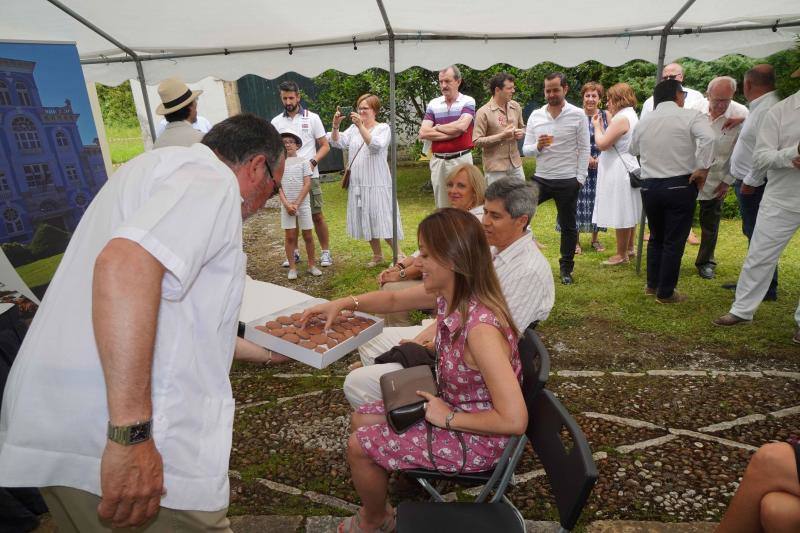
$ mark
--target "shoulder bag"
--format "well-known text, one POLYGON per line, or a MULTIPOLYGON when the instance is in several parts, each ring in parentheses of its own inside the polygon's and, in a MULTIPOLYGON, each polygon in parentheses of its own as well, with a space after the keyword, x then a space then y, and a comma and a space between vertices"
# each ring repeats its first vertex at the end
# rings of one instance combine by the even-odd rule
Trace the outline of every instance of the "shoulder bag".
POLYGON ((631 188, 639 188, 642 186, 641 173, 641 168, 629 168, 624 159, 619 152, 616 147, 614 144, 614 149, 626 169, 629 179, 631 188))
POLYGON ((362 144, 357 150, 352 159, 348 164, 344 171, 341 186, 344 189, 349 189, 351 173, 351 169, 352 165, 365 143, 362 144))

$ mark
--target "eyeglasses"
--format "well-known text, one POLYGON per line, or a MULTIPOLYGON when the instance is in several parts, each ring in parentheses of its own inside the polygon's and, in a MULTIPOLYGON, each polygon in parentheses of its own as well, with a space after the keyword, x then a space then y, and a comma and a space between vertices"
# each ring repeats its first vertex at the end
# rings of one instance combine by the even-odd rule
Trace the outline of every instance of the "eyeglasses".
POLYGON ((678 75, 667 75, 662 77, 665 80, 674 80, 678 78, 678 75))

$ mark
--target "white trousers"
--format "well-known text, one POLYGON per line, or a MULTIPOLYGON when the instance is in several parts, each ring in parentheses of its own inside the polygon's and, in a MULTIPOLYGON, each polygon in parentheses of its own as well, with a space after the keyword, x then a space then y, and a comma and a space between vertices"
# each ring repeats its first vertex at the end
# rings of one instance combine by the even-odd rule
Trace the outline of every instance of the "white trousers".
POLYGON ((487 181, 487 186, 500 179, 508 177, 517 178, 525 182, 525 177, 523 167, 519 166, 520 167, 511 167, 504 171, 489 171, 485 172, 485 176, 487 181))
POLYGON ((433 188, 435 202, 437 208, 450 207, 450 202, 447 194, 446 183, 446 178, 453 169, 459 165, 465 163, 473 164, 473 160, 471 152, 453 159, 445 160, 432 155, 429 165, 431 172, 431 181, 433 188))
POLYGON ((411 340, 434 320, 428 319, 418 326, 398 327, 386 327, 381 334, 363 344, 358 348, 363 367, 353 370, 346 376, 343 388, 346 398, 354 409, 361 405, 382 399, 379 380, 383 374, 403 368, 398 363, 375 364, 375 358, 397 346, 403 339, 411 340))
MULTIPOLYGON (((800 226, 800 212, 786 210, 770 204, 762 203, 759 208, 757 219, 747 255, 738 280, 735 301, 729 312, 743 319, 751 320, 769 287, 774 270, 778 263, 780 255, 800 226)), ((800 302, 794 316, 796 322, 800 327, 800 302)))

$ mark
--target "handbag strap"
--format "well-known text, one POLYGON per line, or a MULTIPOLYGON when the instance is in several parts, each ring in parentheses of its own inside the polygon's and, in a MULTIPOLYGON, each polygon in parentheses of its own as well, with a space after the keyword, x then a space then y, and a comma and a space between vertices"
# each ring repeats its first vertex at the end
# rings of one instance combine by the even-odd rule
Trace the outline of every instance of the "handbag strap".
POLYGON ((631 171, 624 159, 621 155, 616 146, 617 145, 613 145, 613 147, 619 158, 622 162, 624 167, 625 167, 627 172, 630 173, 631 171))
MULTIPOLYGON (((466 465, 466 455, 467 447, 462 432, 455 430, 450 430, 450 432, 455 434, 460 444, 462 455, 462 459, 461 466, 458 471, 450 472, 440 471, 436 465, 432 445, 432 439, 433 435, 432 424, 426 421, 427 437, 427 447, 430 461, 436 471, 437 472, 445 476, 451 477, 462 474, 466 465)), ((460 412, 460 409, 454 407, 454 410, 460 412)))
POLYGON ((362 142, 362 143, 357 150, 352 159, 348 164, 345 170, 345 172, 349 170, 350 170, 351 166, 366 143, 362 142))

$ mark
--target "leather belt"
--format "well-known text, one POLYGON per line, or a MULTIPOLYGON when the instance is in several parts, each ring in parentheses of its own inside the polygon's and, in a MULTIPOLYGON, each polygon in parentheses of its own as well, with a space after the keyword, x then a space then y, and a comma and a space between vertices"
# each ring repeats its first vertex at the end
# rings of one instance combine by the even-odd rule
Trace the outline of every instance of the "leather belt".
POLYGON ((449 160, 457 158, 467 154, 471 152, 471 148, 460 152, 448 153, 439 154, 434 152, 433 156, 437 158, 445 160, 449 160))

